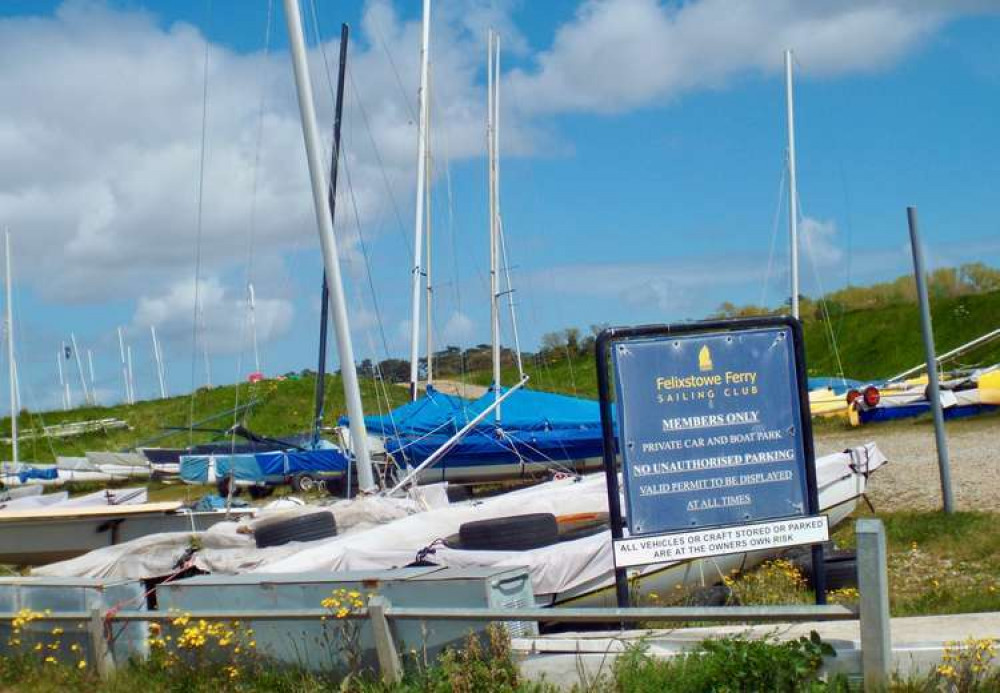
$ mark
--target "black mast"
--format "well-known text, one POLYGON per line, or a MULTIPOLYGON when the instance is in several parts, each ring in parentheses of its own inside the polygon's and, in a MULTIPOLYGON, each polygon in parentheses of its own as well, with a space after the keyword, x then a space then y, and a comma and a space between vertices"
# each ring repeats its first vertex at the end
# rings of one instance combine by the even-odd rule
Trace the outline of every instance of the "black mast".
MULTIPOLYGON (((332 222, 335 218, 336 194, 337 187, 344 86, 349 29, 347 24, 342 24, 340 46, 338 80, 335 105, 334 131, 328 203, 332 222)), ((318 443, 324 414, 325 384, 329 301, 329 291, 324 270, 322 285, 319 350, 316 387, 315 392, 315 413, 313 429, 313 442, 314 446, 318 443)), ((346 366, 353 367, 353 363, 346 366)))

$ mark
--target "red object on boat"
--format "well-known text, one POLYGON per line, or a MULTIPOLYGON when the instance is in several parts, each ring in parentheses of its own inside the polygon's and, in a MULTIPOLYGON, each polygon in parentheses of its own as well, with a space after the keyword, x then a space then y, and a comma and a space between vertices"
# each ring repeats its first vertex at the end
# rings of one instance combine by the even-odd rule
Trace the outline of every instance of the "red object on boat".
POLYGON ((261 382, 264 378, 264 376, 260 371, 249 374, 248 378, 248 382, 253 383, 261 382))
POLYGON ((865 405, 870 408, 876 407, 880 401, 880 391, 874 386, 869 386, 864 389, 863 396, 865 405))
POLYGON ((857 389, 851 389, 847 392, 846 399, 848 405, 853 404, 856 399, 862 395, 857 389))

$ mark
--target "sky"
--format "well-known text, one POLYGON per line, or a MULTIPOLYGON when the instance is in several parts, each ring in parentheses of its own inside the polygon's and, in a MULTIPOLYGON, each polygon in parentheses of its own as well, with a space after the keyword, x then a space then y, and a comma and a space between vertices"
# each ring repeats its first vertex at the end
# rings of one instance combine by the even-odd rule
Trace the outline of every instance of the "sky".
MULTIPOLYGON (((816 295, 845 285, 891 279, 910 270, 905 208, 915 204, 930 261, 935 267, 977 261, 1000 265, 1000 222, 994 208, 1000 175, 1000 52, 995 49, 1000 10, 996 2, 929 0, 830 1, 758 0, 433 0, 430 55, 431 237, 434 347, 472 345, 489 341, 487 174, 485 154, 486 32, 492 25, 501 35, 500 204, 521 347, 535 350, 544 333, 564 328, 680 321, 704 317, 724 301, 778 305, 789 296, 784 49, 793 50, 803 294, 816 295)), ((161 339, 168 394, 244 379, 259 366, 268 375, 315 367, 322 267, 281 3, 270 0, 5 0, 0 8, 0 226, 9 228, 12 244, 16 351, 22 405, 32 409, 60 407, 60 345, 75 336, 86 380, 92 355, 96 396, 104 404, 124 396, 117 328, 131 347, 137 397, 159 393, 149 328, 161 339)), ((341 173, 335 221, 356 358, 407 357, 417 141, 420 5, 416 0, 302 0, 317 109, 329 158, 340 23, 351 25, 341 173)), ((76 362, 63 360, 74 403, 83 400, 76 362)), ((515 336, 506 316, 502 336, 509 347, 515 336)))

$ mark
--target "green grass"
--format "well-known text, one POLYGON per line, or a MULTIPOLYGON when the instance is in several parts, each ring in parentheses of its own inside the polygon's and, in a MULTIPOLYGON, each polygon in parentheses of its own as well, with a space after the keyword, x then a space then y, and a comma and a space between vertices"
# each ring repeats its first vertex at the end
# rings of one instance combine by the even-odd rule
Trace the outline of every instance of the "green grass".
MULTIPOLYGON (((949 515, 939 512, 892 512, 877 514, 885 525, 887 539, 891 610, 894 616, 902 616, 1000 611, 1000 512, 962 512, 949 515)), ((838 528, 834 536, 839 545, 852 546, 854 542, 854 524, 852 520, 838 528)))
MULTIPOLYGON (((837 359, 838 353, 845 377, 870 380, 890 377, 924 361, 923 345, 917 304, 902 304, 881 308, 852 311, 832 316, 829 328, 825 321, 807 319, 804 324, 807 370, 811 376, 837 375, 841 372, 837 359), (835 353, 830 337, 831 329, 837 346, 835 353)), ((935 301, 932 312, 937 353, 944 353, 1000 326, 1000 291, 935 301)), ((536 357, 525 362, 526 373, 531 377, 531 388, 597 399, 597 387, 594 355, 588 353, 571 359, 559 355, 544 362, 536 357)), ((973 354, 977 362, 992 363, 1000 361, 1000 344, 981 348, 973 354)), ((488 386, 493 378, 490 371, 469 373, 468 382, 488 386)), ((502 381, 509 384, 517 381, 516 368, 502 368, 502 381)))
MULTIPOLYGON (((245 422, 250 429, 260 434, 273 436, 305 431, 311 428, 316 377, 304 377, 299 379, 269 380, 254 385, 242 384, 199 389, 193 396, 182 396, 109 407, 84 407, 65 412, 22 413, 18 420, 22 431, 47 425, 107 418, 119 418, 129 423, 129 429, 117 429, 64 439, 51 438, 21 442, 21 459, 50 462, 57 456, 82 456, 86 451, 126 449, 168 432, 165 427, 187 427, 190 421, 197 421, 225 412, 257 398, 261 403, 250 412, 245 422)), ((325 424, 330 425, 346 412, 341 379, 337 376, 327 376, 325 424)), ((153 444, 164 447, 184 445, 219 438, 216 434, 183 430, 170 434, 153 444)), ((377 410, 376 402, 385 400, 385 396, 377 398, 374 383, 369 380, 362 380, 362 397, 372 410, 377 410)), ((404 388, 388 387, 388 396, 393 407, 407 401, 404 388)), ((210 428, 225 429, 235 422, 230 414, 203 425, 210 428)), ((0 455, 10 460, 10 444, 0 444, 0 455)), ((0 431, 9 431, 9 416, 0 420, 0 431)))
MULTIPOLYGON (((186 427, 188 423, 219 414, 256 396, 263 403, 248 416, 247 425, 253 430, 269 436, 309 430, 313 405, 315 378, 307 377, 299 379, 203 388, 192 395, 140 402, 133 406, 85 407, 66 412, 22 413, 18 420, 22 430, 53 424, 113 417, 127 421, 131 428, 65 439, 23 441, 21 454, 24 459, 51 461, 55 455, 81 455, 88 450, 126 449, 161 433, 164 426, 186 427)), ((922 347, 917 306, 910 303, 834 315, 831 322, 844 372, 849 378, 872 379, 892 375, 922 361, 922 347)), ((1000 325, 1000 291, 940 300, 934 303, 933 316, 938 352, 946 351, 1000 325)), ((596 370, 592 353, 569 358, 528 358, 525 363, 531 388, 591 398, 597 397, 596 370)), ((810 318, 804 324, 808 369, 811 375, 837 374, 840 370, 832 348, 826 323, 810 318)), ((328 425, 345 412, 341 379, 328 375, 326 412, 328 425)), ((210 440, 213 434, 182 431, 158 441, 157 445, 170 446, 210 440)), ((385 395, 377 397, 374 383, 369 379, 361 379, 362 394, 367 410, 374 412, 385 407, 385 395)), ((486 369, 452 379, 487 386, 493 377, 486 369)), ((974 355, 979 362, 1000 361, 1000 344, 974 355)), ((406 401, 405 388, 387 386, 389 403, 396 406, 406 401)), ((502 374, 503 383, 513 383, 518 379, 514 367, 505 367, 502 374)), ((217 419, 206 426, 223 429, 234 423, 231 416, 217 419)), ((10 447, 0 443, 0 455, 9 460, 10 447)), ((9 430, 9 419, 0 419, 0 431, 9 430)))

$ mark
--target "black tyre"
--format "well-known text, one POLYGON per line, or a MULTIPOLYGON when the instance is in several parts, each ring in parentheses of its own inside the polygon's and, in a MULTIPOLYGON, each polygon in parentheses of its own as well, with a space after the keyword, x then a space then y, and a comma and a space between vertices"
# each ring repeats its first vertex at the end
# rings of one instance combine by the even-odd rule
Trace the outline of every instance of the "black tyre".
POLYGON ((314 477, 308 474, 301 474, 292 478, 292 487, 296 492, 307 493, 314 491, 318 488, 318 482, 314 477))
POLYGON ((450 503, 455 503, 468 500, 471 498, 471 493, 468 486, 449 485, 446 489, 447 497, 450 503))
POLYGON ((273 486, 251 486, 249 489, 249 494, 252 499, 257 500, 266 498, 272 495, 275 490, 273 486))
POLYGON ((559 530, 555 516, 550 513, 535 513, 478 521, 462 524, 459 531, 462 547, 468 550, 527 550, 553 544, 559 540, 559 530))
POLYGON ((335 536, 337 532, 334 515, 327 511, 322 511, 298 516, 284 520, 280 520, 267 524, 255 530, 255 540, 258 548, 282 545, 293 541, 302 542, 319 540, 335 536))
MULTIPOLYGON (((224 498, 228 497, 230 485, 230 478, 227 476, 218 480, 216 484, 216 487, 218 495, 224 498)), ((233 497, 239 496, 242 490, 238 485, 233 488, 233 497)))
MULTIPOLYGON (((824 552, 824 564, 827 590, 833 590, 857 587, 857 563, 856 552, 851 550, 836 550, 824 552)), ((806 580, 809 587, 814 587, 814 580, 811 560, 808 555, 796 561, 806 580)))

